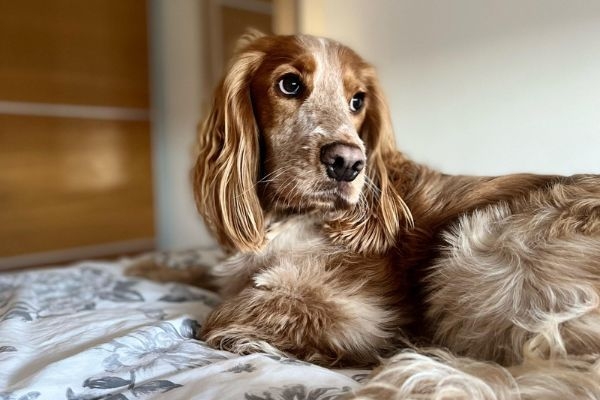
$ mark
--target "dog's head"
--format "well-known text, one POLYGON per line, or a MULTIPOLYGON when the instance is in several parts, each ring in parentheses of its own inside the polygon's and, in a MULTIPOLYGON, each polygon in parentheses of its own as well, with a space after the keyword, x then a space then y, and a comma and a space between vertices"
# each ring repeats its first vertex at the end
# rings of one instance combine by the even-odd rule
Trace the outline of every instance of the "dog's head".
POLYGON ((263 244, 265 229, 265 215, 271 212, 284 213, 323 212, 330 236, 351 246, 357 251, 380 250, 395 240, 404 204, 390 184, 384 161, 396 152, 387 109, 373 68, 349 48, 330 40, 308 36, 266 36, 254 33, 242 37, 227 74, 217 89, 211 113, 199 132, 200 153, 195 169, 195 190, 199 210, 220 242, 227 247, 242 250, 256 250, 263 244))

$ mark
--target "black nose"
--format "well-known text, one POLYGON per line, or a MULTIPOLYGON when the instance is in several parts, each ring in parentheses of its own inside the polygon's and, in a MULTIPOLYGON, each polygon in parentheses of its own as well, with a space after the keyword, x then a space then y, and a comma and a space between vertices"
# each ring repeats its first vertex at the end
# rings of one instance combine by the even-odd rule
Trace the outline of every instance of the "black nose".
POLYGON ((322 147, 321 150, 320 160, 325 166, 327 174, 329 177, 338 181, 353 181, 364 167, 365 163, 365 157, 362 151, 357 147, 340 143, 332 143, 322 147))

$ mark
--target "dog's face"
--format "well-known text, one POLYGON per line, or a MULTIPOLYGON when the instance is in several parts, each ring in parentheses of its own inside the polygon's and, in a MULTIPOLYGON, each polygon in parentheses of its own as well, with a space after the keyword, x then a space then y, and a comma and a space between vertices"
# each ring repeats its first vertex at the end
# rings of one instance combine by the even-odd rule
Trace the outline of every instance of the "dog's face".
POLYGON ((318 208, 328 209, 353 206, 358 202, 365 180, 367 150, 359 132, 364 121, 369 102, 369 83, 364 75, 365 64, 354 52, 334 42, 312 37, 281 37, 276 40, 265 38, 265 46, 269 47, 266 55, 252 77, 250 85, 253 110, 261 139, 261 169, 259 187, 262 202, 267 208, 302 210, 318 208))
POLYGON ((199 133, 199 153, 194 172, 196 201, 200 212, 217 238, 224 246, 244 251, 260 249, 265 242, 267 216, 292 212, 323 211, 324 233, 334 242, 339 242, 361 252, 383 252, 394 244, 399 226, 398 210, 405 210, 406 206, 391 184, 386 165, 390 160, 398 158, 388 110, 373 68, 349 48, 330 40, 308 36, 268 36, 251 34, 241 39, 227 74, 215 92, 212 108, 199 133))

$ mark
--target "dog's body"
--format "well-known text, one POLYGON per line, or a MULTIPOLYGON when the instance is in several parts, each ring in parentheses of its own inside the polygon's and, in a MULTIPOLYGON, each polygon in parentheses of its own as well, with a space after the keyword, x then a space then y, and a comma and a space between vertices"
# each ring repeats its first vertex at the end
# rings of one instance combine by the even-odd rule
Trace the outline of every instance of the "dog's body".
POLYGON ((397 352, 406 342, 446 348, 452 353, 439 353, 433 358, 410 352, 399 353, 363 393, 376 397, 423 398, 546 398, 548 393, 600 398, 600 244, 600 176, 589 175, 573 177, 514 175, 491 178, 445 175, 412 162, 396 150, 387 110, 372 68, 351 50, 333 41, 306 36, 274 37, 250 35, 243 39, 226 78, 217 91, 213 108, 199 135, 200 150, 194 176, 198 208, 220 243, 234 254, 214 271, 221 279, 224 302, 215 309, 203 327, 203 336, 209 344, 237 352, 282 351, 323 365, 366 365, 397 352), (475 360, 496 362, 512 369, 480 364, 475 360))

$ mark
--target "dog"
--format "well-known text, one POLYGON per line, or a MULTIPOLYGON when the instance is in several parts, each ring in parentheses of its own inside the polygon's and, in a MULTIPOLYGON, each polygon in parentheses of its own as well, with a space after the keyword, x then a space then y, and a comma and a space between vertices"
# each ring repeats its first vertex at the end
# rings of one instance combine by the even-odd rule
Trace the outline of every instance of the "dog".
POLYGON ((386 102, 373 67, 349 48, 332 40, 305 35, 269 37, 253 31, 241 38, 226 76, 216 90, 211 111, 199 131, 197 162, 194 168, 194 188, 198 210, 229 257, 215 268, 224 300, 203 325, 202 338, 212 346, 242 354, 254 352, 283 353, 326 366, 362 366, 382 363, 368 384, 353 396, 360 399, 600 399, 600 175, 560 176, 521 174, 494 177, 450 176, 410 160, 396 146, 386 102))

